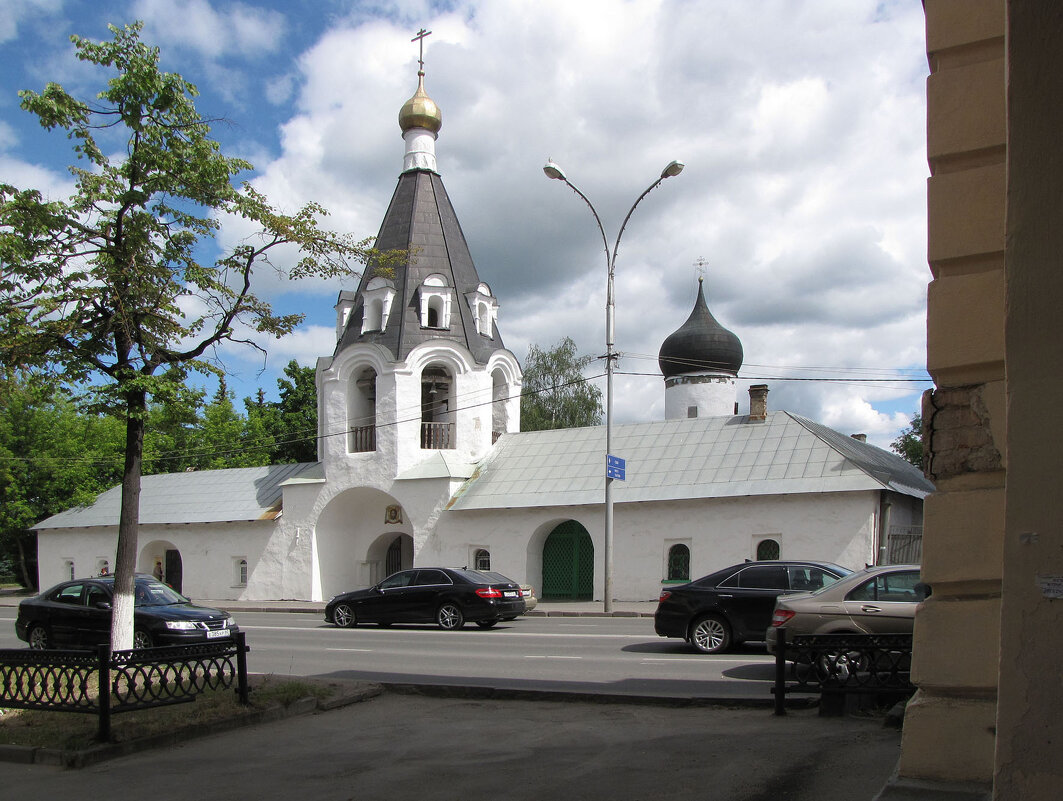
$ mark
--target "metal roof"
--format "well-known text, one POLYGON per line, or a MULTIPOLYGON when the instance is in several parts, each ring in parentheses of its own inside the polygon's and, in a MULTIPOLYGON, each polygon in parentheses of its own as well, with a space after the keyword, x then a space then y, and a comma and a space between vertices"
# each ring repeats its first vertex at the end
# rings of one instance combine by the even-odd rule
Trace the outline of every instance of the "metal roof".
MULTIPOLYGON (((299 463, 268 466, 149 475, 142 478, 140 506, 140 524, 175 524, 270 520, 275 519, 281 511, 282 483, 306 473, 312 474, 318 463, 299 463)), ((90 506, 72 508, 49 518, 33 526, 36 531, 78 527, 118 526, 122 490, 120 485, 101 493, 90 506)))
POLYGON ((457 217, 440 176, 427 170, 411 170, 401 174, 375 242, 375 247, 382 251, 397 249, 409 251, 408 263, 394 267, 397 294, 384 331, 361 332, 361 322, 364 311, 364 292, 375 274, 374 269, 366 269, 363 273, 346 329, 337 345, 336 353, 354 343, 377 343, 387 348, 397 360, 404 360, 413 348, 426 341, 447 340, 466 346, 478 363, 485 364, 496 350, 505 348, 497 327, 493 325, 490 338, 477 332, 473 311, 466 301, 466 294, 475 291, 481 282, 457 217), (417 291, 427 277, 439 273, 446 277, 453 296, 451 325, 449 330, 421 328, 417 291))
MULTIPOLYGON (((614 426, 611 453, 626 460, 626 479, 613 482, 613 496, 616 503, 708 498, 886 489, 921 498, 935 489, 919 470, 896 455, 787 412, 773 412, 763 421, 753 421, 747 416, 699 418, 614 426)), ((604 502, 605 427, 601 426, 503 435, 473 477, 460 488, 448 507, 455 510, 599 504, 604 502)))

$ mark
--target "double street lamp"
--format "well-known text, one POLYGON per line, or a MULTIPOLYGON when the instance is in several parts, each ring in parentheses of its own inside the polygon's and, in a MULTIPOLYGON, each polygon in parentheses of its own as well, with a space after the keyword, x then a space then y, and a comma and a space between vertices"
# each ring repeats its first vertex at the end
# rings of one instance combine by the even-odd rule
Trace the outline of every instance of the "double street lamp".
POLYGON ((681 161, 672 161, 662 171, 660 175, 636 200, 626 214, 611 251, 602 221, 591 203, 582 191, 568 180, 563 170, 550 159, 542 169, 548 178, 562 181, 572 189, 589 207, 601 234, 605 251, 608 276, 606 310, 606 469, 605 487, 604 578, 604 612, 612 612, 613 588, 613 514, 612 479, 608 465, 611 454, 612 412, 612 388, 615 357, 614 318, 615 303, 614 290, 614 274, 616 257, 621 237, 632 214, 643 198, 662 183, 665 179, 679 175, 685 166, 681 161))

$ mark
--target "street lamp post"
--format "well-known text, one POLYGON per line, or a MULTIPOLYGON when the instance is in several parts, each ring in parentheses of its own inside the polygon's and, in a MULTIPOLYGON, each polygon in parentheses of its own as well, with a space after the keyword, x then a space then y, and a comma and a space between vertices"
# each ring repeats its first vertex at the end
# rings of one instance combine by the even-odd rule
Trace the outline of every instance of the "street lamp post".
MULTIPOLYGON (((632 214, 643 198, 666 179, 680 174, 685 166, 681 161, 672 161, 663 169, 659 177, 638 197, 625 216, 611 251, 603 224, 593 205, 583 192, 568 180, 563 170, 549 159, 542 169, 548 178, 560 180, 570 187, 589 207, 601 233, 607 264, 606 339, 606 463, 612 452, 611 447, 613 396, 612 388, 615 356, 614 319, 615 304, 614 287, 614 274, 616 257, 621 237, 632 214)), ((605 481, 604 582, 603 612, 612 612, 613 590, 613 514, 612 479, 607 470, 605 481)))

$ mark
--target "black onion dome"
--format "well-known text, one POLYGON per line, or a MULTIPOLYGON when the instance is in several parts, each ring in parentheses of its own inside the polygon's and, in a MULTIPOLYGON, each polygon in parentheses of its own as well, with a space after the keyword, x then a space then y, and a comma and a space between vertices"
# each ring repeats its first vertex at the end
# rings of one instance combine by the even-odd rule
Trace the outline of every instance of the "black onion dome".
POLYGON ((735 334, 719 324, 708 309, 703 292, 703 281, 699 279, 699 289, 694 308, 685 323, 665 339, 659 352, 659 365, 665 378, 689 373, 722 372, 736 375, 742 366, 744 354, 740 340, 735 334))

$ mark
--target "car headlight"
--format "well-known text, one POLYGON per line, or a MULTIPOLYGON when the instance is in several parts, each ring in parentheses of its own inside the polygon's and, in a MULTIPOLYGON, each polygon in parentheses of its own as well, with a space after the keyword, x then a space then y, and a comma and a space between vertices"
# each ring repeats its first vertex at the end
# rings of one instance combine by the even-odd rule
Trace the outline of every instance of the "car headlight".
POLYGON ((224 622, 226 628, 236 628, 237 624, 234 617, 229 616, 224 622))
POLYGON ((174 621, 166 621, 166 627, 171 630, 184 630, 182 631, 193 630, 198 628, 195 622, 189 621, 176 620, 174 621))

